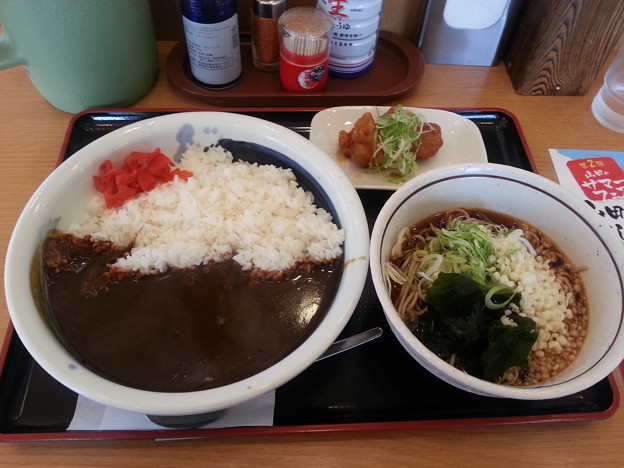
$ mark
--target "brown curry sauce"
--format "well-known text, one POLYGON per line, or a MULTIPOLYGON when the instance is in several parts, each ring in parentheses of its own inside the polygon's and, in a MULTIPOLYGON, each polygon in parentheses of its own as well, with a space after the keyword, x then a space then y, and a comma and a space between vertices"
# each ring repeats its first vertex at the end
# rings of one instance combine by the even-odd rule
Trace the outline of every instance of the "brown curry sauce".
POLYGON ((342 271, 342 258, 326 265, 315 265, 309 273, 276 281, 255 281, 231 259, 223 263, 167 272, 163 274, 106 279, 107 265, 124 252, 110 248, 74 247, 77 239, 67 235, 51 235, 43 245, 45 296, 51 321, 62 343, 89 368, 108 379, 127 386, 151 391, 178 392, 203 390, 230 384, 262 371, 284 358, 306 340, 322 319, 336 292, 342 271), (64 268, 52 267, 62 256, 64 268))

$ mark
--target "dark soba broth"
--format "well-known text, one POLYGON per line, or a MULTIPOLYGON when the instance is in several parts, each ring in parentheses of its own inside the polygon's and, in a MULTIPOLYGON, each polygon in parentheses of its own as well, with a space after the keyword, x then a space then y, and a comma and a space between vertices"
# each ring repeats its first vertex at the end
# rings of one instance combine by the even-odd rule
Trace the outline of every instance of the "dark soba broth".
MULTIPOLYGON (((426 244, 425 239, 435 235, 437 231, 447 227, 450 220, 459 216, 467 217, 476 222, 502 225, 508 228, 518 228, 523 230, 524 236, 534 248, 540 261, 546 263, 554 275, 562 290, 570 299, 567 305, 569 312, 563 320, 565 332, 550 335, 553 342, 541 347, 534 346, 529 354, 527 365, 510 369, 501 376, 500 383, 511 385, 535 385, 545 382, 566 368, 575 358, 580 350, 587 332, 588 320, 588 312, 584 289, 578 270, 557 247, 555 243, 535 227, 525 222, 503 214, 483 209, 458 208, 432 215, 409 227, 409 233, 402 243, 402 255, 391 258, 391 263, 400 269, 406 270, 410 251, 423 248, 426 244)), ((422 294, 417 301, 412 302, 404 297, 407 290, 401 285, 393 281, 390 293, 396 308, 417 337, 430 327, 430 319, 427 315, 427 305, 422 294), (410 304, 411 308, 407 311, 405 304, 410 304)), ((462 368, 461 360, 454 357, 452 363, 455 367, 462 368)))

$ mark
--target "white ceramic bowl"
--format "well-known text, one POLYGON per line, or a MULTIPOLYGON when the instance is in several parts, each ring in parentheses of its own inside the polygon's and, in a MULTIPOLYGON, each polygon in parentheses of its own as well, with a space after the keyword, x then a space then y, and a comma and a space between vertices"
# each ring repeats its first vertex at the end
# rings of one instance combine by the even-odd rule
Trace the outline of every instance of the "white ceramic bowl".
POLYGON ((11 319, 17 333, 32 356, 49 374, 74 391, 98 402, 128 410, 155 415, 186 415, 213 412, 228 408, 271 390, 290 380, 309 366, 334 341, 349 319, 360 297, 368 269, 369 236, 367 223, 361 202, 351 183, 333 160, 303 137, 279 125, 252 117, 229 113, 207 112, 187 112, 158 117, 131 124, 104 136, 80 150, 51 173, 34 194, 24 209, 15 227, 9 246, 6 260, 5 281, 6 295, 11 319), (276 160, 308 174, 299 181, 306 189, 313 190, 333 208, 335 219, 345 231, 344 253, 345 267, 336 295, 324 318, 309 338, 286 358, 264 371, 237 383, 209 390, 184 393, 165 393, 137 390, 111 382, 90 371, 62 346, 39 313, 30 280, 31 261, 49 227, 65 228, 85 211, 87 201, 95 194, 91 180, 101 162, 108 158, 118 162, 131 151, 151 151, 158 146, 168 156, 181 155, 189 144, 205 147, 215 143, 222 138, 262 145, 275 153, 276 160))
POLYGON ((455 165, 430 171, 414 178, 395 192, 383 207, 376 221, 371 237, 371 269, 374 285, 392 330, 405 349, 424 367, 443 380, 466 391, 487 396, 534 400, 560 397, 578 392, 593 385, 610 374, 624 358, 624 317, 623 304, 624 248, 619 238, 603 220, 576 195, 552 181, 536 174, 507 166, 486 163, 482 164, 455 165), (511 387, 488 382, 469 375, 453 367, 427 349, 410 331, 400 318, 384 286, 382 275, 382 264, 388 259, 390 249, 401 227, 411 225, 432 214, 457 206, 486 209, 515 217, 530 223, 548 235, 577 267, 588 267, 582 276, 586 290, 589 308, 589 330, 581 352, 568 368, 543 385, 528 387, 511 387))

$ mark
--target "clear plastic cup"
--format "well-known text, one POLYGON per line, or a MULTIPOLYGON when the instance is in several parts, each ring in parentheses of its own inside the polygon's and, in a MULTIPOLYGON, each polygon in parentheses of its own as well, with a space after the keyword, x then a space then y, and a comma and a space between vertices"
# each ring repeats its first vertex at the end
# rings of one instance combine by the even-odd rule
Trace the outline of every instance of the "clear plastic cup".
POLYGON ((333 22, 329 14, 319 9, 308 6, 300 6, 288 10, 280 16, 278 23, 280 42, 280 77, 283 87, 286 91, 303 93, 308 92, 319 92, 323 90, 328 78, 329 40, 333 26, 333 22))
POLYGON ((591 109, 596 120, 604 126, 618 133, 624 133, 624 48, 620 50, 615 59, 609 67, 605 75, 603 84, 593 101, 591 109))

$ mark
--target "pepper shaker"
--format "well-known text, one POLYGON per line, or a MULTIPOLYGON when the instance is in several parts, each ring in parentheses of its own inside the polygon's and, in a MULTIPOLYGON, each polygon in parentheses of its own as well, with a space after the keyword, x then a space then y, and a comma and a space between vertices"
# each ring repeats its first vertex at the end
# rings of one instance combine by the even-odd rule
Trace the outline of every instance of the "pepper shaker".
POLYGON ((251 24, 252 30, 252 58, 254 66, 261 71, 272 72, 279 70, 279 43, 278 20, 281 15, 286 9, 286 0, 254 0, 252 6, 251 24))

